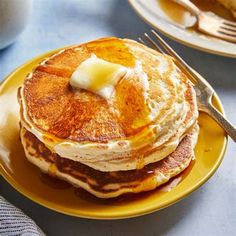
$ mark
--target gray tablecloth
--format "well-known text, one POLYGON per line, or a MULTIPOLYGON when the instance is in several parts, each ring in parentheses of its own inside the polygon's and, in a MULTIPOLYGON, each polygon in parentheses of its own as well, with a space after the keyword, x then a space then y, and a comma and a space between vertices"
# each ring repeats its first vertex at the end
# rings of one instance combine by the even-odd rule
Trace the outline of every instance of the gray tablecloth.
POLYGON ((3 236, 19 236, 17 235, 24 236, 44 236, 44 234, 41 230, 35 223, 34 221, 27 216, 20 210, 8 202, 2 197, 0 195, 0 235, 3 236))

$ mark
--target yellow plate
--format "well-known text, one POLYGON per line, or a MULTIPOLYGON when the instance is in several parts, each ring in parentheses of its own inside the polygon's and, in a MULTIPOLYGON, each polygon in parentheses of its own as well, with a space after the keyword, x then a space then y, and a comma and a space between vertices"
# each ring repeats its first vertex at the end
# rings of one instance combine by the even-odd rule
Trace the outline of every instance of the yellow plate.
MULTIPOLYGON (((200 134, 198 143, 195 150, 196 160, 191 166, 183 175, 182 181, 170 192, 165 192, 158 190, 134 196, 135 197, 129 199, 121 198, 114 200, 96 200, 88 195, 81 195, 72 187, 66 184, 52 182, 41 173, 38 168, 34 166, 26 160, 19 138, 19 108, 16 97, 18 88, 22 83, 26 75, 41 61, 56 51, 53 51, 40 56, 28 62, 9 75, 0 87, 0 173, 14 188, 32 200, 44 206, 59 212, 67 214, 86 218, 105 219, 115 219, 132 217, 149 213, 166 207, 182 199, 198 188, 211 177, 221 163, 226 148, 227 140, 225 133, 211 118, 204 114, 200 114, 199 120, 200 128, 200 134)), ((217 96, 213 102, 219 110, 224 111, 217 96)))

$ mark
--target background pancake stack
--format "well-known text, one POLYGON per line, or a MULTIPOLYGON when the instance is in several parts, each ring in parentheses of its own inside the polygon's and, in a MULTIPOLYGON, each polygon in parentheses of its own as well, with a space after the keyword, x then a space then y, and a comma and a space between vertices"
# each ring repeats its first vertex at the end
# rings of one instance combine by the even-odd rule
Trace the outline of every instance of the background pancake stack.
POLYGON ((151 190, 164 183, 184 170, 189 164, 194 155, 193 149, 196 143, 198 132, 197 118, 198 116, 196 96, 191 84, 187 79, 176 67, 172 59, 166 55, 162 55, 134 41, 126 39, 108 38, 98 40, 63 50, 42 62, 25 80, 24 84, 19 90, 18 96, 21 109, 21 140, 28 160, 39 167, 43 171, 51 175, 65 180, 76 186, 81 187, 100 198, 109 198, 118 196, 125 193, 136 193, 151 190), (93 55, 107 61, 125 66, 131 73, 124 79, 119 81, 111 98, 107 100, 86 90, 72 88, 69 82, 71 76, 78 66, 93 55))
POLYGON ((216 0, 219 2, 232 12, 233 16, 236 17, 236 1, 234 0, 216 0))

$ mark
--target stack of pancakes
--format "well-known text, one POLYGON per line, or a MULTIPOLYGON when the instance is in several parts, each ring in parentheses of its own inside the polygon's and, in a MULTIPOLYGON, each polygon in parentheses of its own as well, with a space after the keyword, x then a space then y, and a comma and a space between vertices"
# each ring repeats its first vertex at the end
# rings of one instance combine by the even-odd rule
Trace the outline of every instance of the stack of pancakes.
POLYGON ((106 38, 65 49, 45 60, 30 74, 26 78, 18 93, 18 99, 20 104, 21 132, 21 140, 28 160, 39 167, 43 172, 67 181, 77 187, 81 187, 96 196, 102 198, 109 198, 118 196, 125 193, 136 193, 151 190, 166 182, 183 171, 190 163, 194 155, 193 151, 197 140, 198 132, 197 118, 198 113, 195 93, 191 84, 185 76, 175 65, 172 58, 157 52, 132 40, 112 38, 106 38), (132 71, 125 79, 121 80, 116 84, 114 92, 108 101, 97 94, 83 89, 74 89, 70 84, 70 77, 80 64, 93 55, 108 62, 120 64, 132 71))

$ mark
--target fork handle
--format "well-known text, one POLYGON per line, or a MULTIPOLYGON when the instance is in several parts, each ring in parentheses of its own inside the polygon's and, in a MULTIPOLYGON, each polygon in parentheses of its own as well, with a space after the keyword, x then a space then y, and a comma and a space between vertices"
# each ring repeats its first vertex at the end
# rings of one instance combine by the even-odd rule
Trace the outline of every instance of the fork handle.
POLYGON ((209 103, 206 110, 204 109, 207 114, 208 114, 221 126, 232 139, 235 143, 236 141, 236 128, 213 106, 210 104, 209 103))
POLYGON ((171 0, 181 5, 187 9, 193 14, 198 17, 201 11, 200 10, 197 6, 188 0, 171 0))

